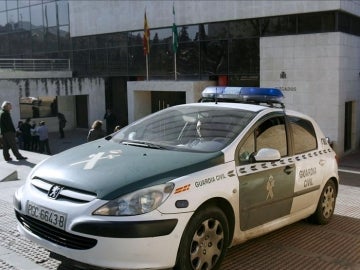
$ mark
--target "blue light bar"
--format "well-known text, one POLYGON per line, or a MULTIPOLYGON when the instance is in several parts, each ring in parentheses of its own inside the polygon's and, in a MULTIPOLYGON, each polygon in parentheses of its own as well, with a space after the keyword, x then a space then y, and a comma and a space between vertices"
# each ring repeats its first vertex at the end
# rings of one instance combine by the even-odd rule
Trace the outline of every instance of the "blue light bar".
POLYGON ((282 92, 278 89, 274 88, 247 87, 221 87, 211 86, 205 88, 202 93, 202 97, 207 100, 212 99, 222 101, 226 101, 260 103, 282 103, 284 96, 282 92))

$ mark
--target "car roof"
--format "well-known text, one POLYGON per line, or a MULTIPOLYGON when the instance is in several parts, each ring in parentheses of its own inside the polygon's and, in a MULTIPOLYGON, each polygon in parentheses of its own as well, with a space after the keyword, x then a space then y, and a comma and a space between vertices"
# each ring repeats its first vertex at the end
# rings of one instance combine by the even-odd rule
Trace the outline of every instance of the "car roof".
MULTIPOLYGON (((181 106, 192 106, 211 107, 229 108, 236 109, 240 109, 254 112, 258 112, 267 109, 271 108, 270 107, 261 105, 250 104, 242 103, 238 103, 218 102, 204 102, 202 103, 193 103, 178 105, 181 106)), ((277 108, 272 108, 275 109, 277 108)))

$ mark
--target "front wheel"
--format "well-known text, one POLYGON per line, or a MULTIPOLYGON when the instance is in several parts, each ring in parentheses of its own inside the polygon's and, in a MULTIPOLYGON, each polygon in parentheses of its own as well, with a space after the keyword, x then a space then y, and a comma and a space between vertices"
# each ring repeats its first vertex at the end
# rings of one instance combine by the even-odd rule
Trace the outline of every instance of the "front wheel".
POLYGON ((334 182, 331 180, 326 183, 322 192, 315 212, 310 218, 311 221, 317 224, 323 225, 329 223, 329 222, 333 215, 334 214, 337 191, 334 182))
POLYGON ((227 219, 223 211, 216 207, 208 207, 201 210, 192 217, 183 234, 178 252, 177 261, 175 268, 177 270, 211 270, 218 269, 225 255, 229 241, 229 231, 227 219))

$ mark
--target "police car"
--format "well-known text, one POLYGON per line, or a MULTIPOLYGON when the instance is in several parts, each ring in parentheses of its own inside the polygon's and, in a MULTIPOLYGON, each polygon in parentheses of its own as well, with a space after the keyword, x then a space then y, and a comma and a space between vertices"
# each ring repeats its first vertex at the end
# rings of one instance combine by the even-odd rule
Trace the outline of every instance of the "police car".
POLYGON ((14 203, 19 232, 51 252, 88 264, 105 268, 128 269, 163 269, 172 267, 183 270, 196 269, 218 269, 229 247, 306 218, 318 224, 327 224, 333 216, 339 184, 335 154, 328 141, 314 120, 303 114, 285 109, 282 101, 283 95, 280 90, 268 88, 220 87, 208 87, 203 92, 203 102, 170 107, 135 122, 108 137, 76 147, 49 158, 36 166, 29 175, 26 182, 15 194, 14 203))

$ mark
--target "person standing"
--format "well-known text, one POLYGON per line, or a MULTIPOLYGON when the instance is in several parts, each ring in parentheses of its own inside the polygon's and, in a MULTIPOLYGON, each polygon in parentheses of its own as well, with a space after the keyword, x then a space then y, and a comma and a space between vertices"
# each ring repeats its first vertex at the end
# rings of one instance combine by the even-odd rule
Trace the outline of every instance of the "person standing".
POLYGON ((27 151, 31 150, 31 128, 32 128, 30 123, 31 119, 29 118, 27 118, 24 123, 21 127, 22 134, 23 138, 24 150, 28 150, 27 151))
POLYGON ((38 132, 39 136, 39 152, 42 153, 46 152, 46 154, 51 155, 50 147, 49 144, 48 129, 44 121, 41 121, 39 124, 38 132))
POLYGON ((22 130, 23 123, 24 125, 23 121, 18 121, 18 125, 16 129, 16 137, 18 148, 19 149, 24 149, 24 142, 22 130))
POLYGON ((23 156, 22 156, 19 151, 16 142, 16 136, 15 138, 16 131, 11 117, 10 112, 12 108, 12 104, 8 101, 4 101, 2 104, 0 114, 0 127, 1 133, 3 140, 3 156, 6 161, 11 161, 12 159, 10 156, 9 150, 11 149, 17 160, 24 160, 28 158, 23 156))
POLYGON ((87 139, 88 142, 102 138, 105 135, 102 129, 102 121, 98 120, 97 120, 93 122, 91 129, 90 129, 88 134, 87 139))
POLYGON ((112 113, 111 109, 108 108, 104 116, 104 118, 106 121, 106 125, 107 135, 112 134, 117 123, 117 120, 115 114, 112 113))
POLYGON ((65 137, 64 130, 67 121, 63 113, 58 112, 58 113, 59 127, 60 138, 64 138, 65 137))
POLYGON ((31 150, 37 152, 39 149, 39 140, 38 127, 35 121, 33 121, 31 127, 30 131, 31 133, 31 150))

